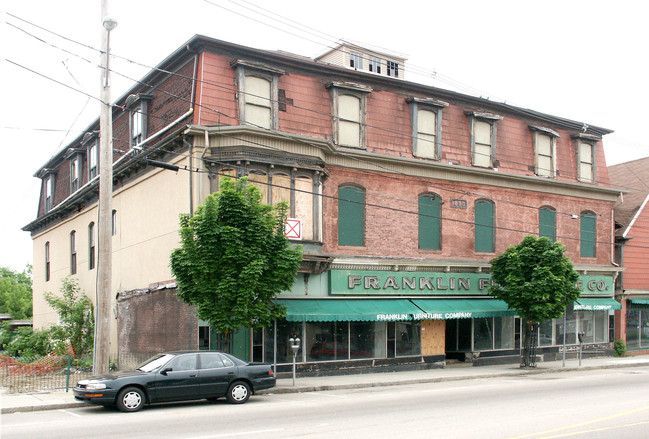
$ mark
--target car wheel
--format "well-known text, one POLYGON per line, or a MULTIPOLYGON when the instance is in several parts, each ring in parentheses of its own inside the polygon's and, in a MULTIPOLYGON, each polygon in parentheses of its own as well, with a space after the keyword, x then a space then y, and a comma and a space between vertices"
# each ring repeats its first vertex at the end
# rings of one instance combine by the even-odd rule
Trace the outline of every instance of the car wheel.
POLYGON ((242 381, 236 381, 230 385, 227 395, 227 400, 231 403, 236 404, 240 404, 244 403, 249 399, 251 391, 250 386, 246 383, 242 381))
POLYGON ((119 410, 123 412, 132 412, 139 411, 143 406, 145 402, 145 397, 144 393, 140 388, 134 387, 127 387, 120 392, 117 397, 116 404, 119 410))

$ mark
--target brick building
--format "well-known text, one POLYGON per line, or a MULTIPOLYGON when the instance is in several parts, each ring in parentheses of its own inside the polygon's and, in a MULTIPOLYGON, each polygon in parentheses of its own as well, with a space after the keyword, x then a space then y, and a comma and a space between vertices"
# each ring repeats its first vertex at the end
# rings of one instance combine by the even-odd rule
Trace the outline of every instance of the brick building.
POLYGON ((617 254, 616 262, 626 270, 618 277, 618 292, 617 297, 623 308, 616 312, 616 337, 626 341, 627 349, 634 351, 649 351, 649 275, 646 269, 646 257, 649 246, 649 211, 646 206, 649 195, 649 157, 608 167, 612 184, 624 190, 624 194, 615 208, 617 254))
MULTIPOLYGON (((403 80, 405 58, 344 43, 315 60, 281 52, 262 51, 196 35, 170 56, 114 104, 113 276, 115 327, 111 346, 114 353, 206 346, 228 349, 243 357, 284 364, 289 361, 288 337, 298 334, 304 343, 297 357, 302 371, 364 367, 443 365, 448 358, 478 362, 517 361, 521 322, 505 304, 488 296, 489 260, 530 233, 562 241, 581 276, 584 292, 564 320, 544 322, 538 331, 539 352, 551 359, 559 353, 565 331, 569 345, 575 346, 577 332, 585 332, 585 342, 592 351, 610 350, 612 311, 620 306, 613 298, 614 282, 620 269, 613 262, 613 207, 619 192, 610 186, 601 138, 611 130, 403 80), (289 201, 291 217, 301 220, 304 261, 292 289, 278 297, 287 307, 287 318, 264 330, 239 332, 225 341, 194 317, 190 308, 171 299, 175 287, 169 268, 169 254, 178 244, 178 214, 192 211, 208 194, 218 190, 220 177, 245 175, 262 189, 267 202, 289 201), (151 166, 152 160, 180 167, 178 172, 151 166)), ((97 198, 97 122, 38 171, 43 187, 37 218, 23 229, 32 232, 34 243, 34 323, 37 328, 57 320, 42 298, 43 291, 57 291, 63 276, 75 275, 91 297, 95 291, 97 198)))

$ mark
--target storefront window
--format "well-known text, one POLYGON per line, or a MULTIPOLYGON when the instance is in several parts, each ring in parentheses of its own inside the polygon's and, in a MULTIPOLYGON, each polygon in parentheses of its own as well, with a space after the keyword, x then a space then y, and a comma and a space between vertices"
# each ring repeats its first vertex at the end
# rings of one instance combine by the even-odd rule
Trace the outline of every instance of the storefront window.
POLYGON ((554 320, 550 319, 543 322, 539 325, 539 346, 549 346, 553 345, 554 338, 553 336, 554 320))
POLYGON ((474 320, 474 350, 479 351, 489 350, 493 350, 493 318, 478 318, 474 320))
MULTIPOLYGON (((565 339, 566 344, 576 344, 576 332, 577 322, 575 313, 571 310, 567 310, 565 314, 565 320, 566 324, 565 333, 566 334, 565 339)), ((562 345, 564 342, 564 319, 562 318, 555 319, 556 336, 555 345, 562 345)))
POLYGON ((307 361, 318 361, 345 360, 349 358, 349 346, 348 339, 347 322, 308 322, 306 325, 306 334, 305 347, 307 354, 307 361))
POLYGON ((420 355, 421 349, 421 337, 420 335, 421 325, 419 321, 413 322, 395 322, 395 337, 396 357, 406 356, 420 355))
POLYGON ((638 310, 627 310, 626 322, 627 322, 626 334, 627 340, 627 349, 637 349, 640 347, 639 342, 640 317, 641 312, 638 310))
POLYGON ((640 314, 641 316, 640 347, 644 348, 649 347, 649 311, 642 310, 640 314))
MULTIPOLYGON (((298 337, 302 340, 296 361, 303 362, 302 353, 304 344, 302 330, 302 322, 289 322, 285 320, 277 320, 277 363, 291 363, 293 360, 293 354, 289 344, 290 337, 298 337)), ((264 331, 266 335, 264 342, 265 361, 271 363, 274 361, 274 329, 272 326, 264 331)))
POLYGON ((595 332, 594 341, 596 343, 609 342, 608 332, 609 326, 609 314, 606 312, 593 312, 594 317, 595 329, 594 334, 595 332))
POLYGON ((579 323, 579 332, 583 333, 582 343, 593 343, 594 337, 594 328, 593 311, 584 311, 576 313, 579 323))
POLYGON ((350 322, 350 359, 378 358, 386 358, 386 322, 350 322))
POLYGON ((514 317, 494 317, 494 349, 514 349, 514 317))
POLYGON ((457 351, 464 352, 471 351, 472 349, 471 343, 472 339, 472 319, 457 319, 457 351))

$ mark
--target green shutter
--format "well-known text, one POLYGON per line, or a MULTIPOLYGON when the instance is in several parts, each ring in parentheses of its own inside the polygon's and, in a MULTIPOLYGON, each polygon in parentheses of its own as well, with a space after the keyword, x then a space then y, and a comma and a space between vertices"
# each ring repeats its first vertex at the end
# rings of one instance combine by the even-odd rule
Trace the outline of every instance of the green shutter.
POLYGON ((355 187, 341 187, 339 190, 338 213, 338 245, 364 246, 364 223, 365 195, 363 190, 355 187))
POLYGON ((581 240, 580 253, 581 257, 595 257, 595 230, 596 222, 595 215, 591 213, 581 213, 580 236, 581 240))
POLYGON ((492 203, 485 201, 478 201, 475 205, 475 252, 494 252, 494 208, 492 203))
POLYGON ((440 206, 440 198, 429 195, 424 195, 419 197, 419 228, 418 237, 420 249, 425 249, 438 250, 441 248, 440 243, 440 221, 441 217, 440 206))
POLYGON ((554 210, 546 208, 540 208, 539 211, 539 237, 546 237, 553 241, 556 241, 556 213, 554 210))

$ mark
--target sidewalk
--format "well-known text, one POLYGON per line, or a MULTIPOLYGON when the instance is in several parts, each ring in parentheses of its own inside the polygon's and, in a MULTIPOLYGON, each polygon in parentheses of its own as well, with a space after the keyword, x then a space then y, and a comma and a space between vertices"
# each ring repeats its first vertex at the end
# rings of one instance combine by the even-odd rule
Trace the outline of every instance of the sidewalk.
MULTIPOLYGON (((534 374, 630 367, 649 367, 649 355, 619 358, 609 357, 583 359, 581 368, 577 359, 567 360, 564 368, 562 361, 540 362, 535 369, 521 369, 515 364, 473 367, 463 364, 450 366, 446 368, 401 372, 360 374, 318 377, 298 377, 294 388, 292 378, 278 380, 275 388, 262 392, 265 393, 293 393, 399 385, 477 379, 506 376, 517 376, 534 374)), ((75 401, 71 389, 67 394, 64 390, 29 394, 0 394, 0 413, 4 414, 9 413, 72 408, 86 405, 86 403, 75 401)))

